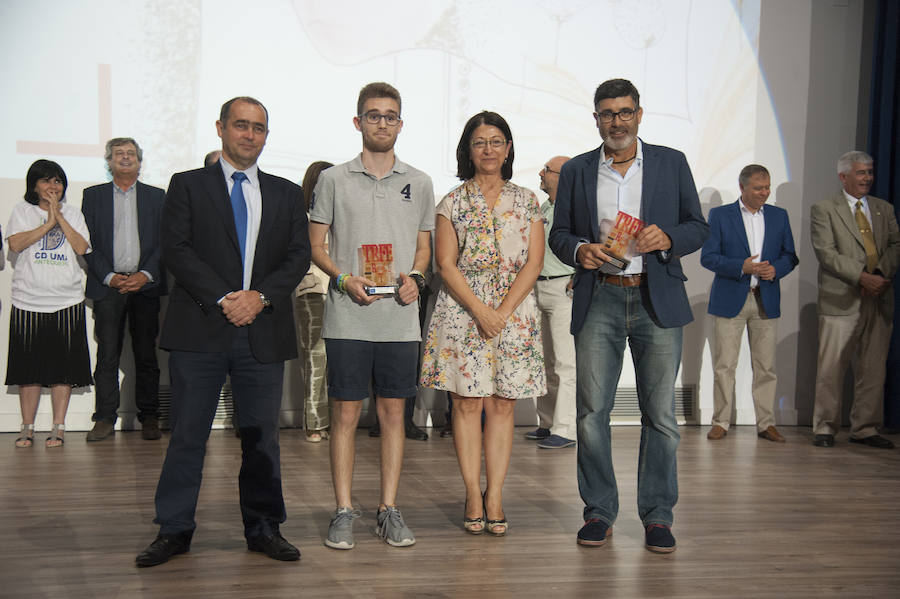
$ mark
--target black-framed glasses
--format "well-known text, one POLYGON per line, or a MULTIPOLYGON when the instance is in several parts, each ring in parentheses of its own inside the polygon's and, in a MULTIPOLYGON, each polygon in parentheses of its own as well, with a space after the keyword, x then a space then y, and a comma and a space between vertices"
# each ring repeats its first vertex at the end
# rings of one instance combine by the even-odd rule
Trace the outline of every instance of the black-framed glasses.
POLYGON ((503 147, 508 143, 506 139, 496 137, 488 140, 481 138, 472 139, 470 146, 476 150, 481 150, 489 145, 493 149, 497 150, 503 147))
POLYGON ((637 111, 629 108, 626 108, 616 112, 608 110, 601 111, 600 113, 594 113, 594 116, 600 120, 600 122, 607 124, 612 122, 617 117, 624 122, 630 121, 634 118, 637 111))
POLYGON ((402 120, 398 115, 391 113, 381 114, 374 110, 372 110, 362 115, 358 115, 358 118, 366 120, 364 121, 371 125, 377 125, 383 118, 387 126, 397 126, 402 120))
POLYGON ((558 171, 554 170, 547 165, 545 164, 543 167, 542 172, 560 174, 560 171, 558 171))

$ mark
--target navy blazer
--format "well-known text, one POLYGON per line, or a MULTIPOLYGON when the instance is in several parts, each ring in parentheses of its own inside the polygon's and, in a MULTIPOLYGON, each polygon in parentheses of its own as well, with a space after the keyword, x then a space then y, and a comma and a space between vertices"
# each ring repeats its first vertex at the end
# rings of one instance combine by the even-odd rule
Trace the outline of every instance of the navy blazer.
MULTIPOLYGON (((693 317, 684 286, 685 277, 681 264, 681 258, 699 249, 709 234, 709 228, 702 214, 695 184, 684 154, 671 148, 642 143, 643 163, 641 209, 640 219, 647 225, 655 224, 671 238, 672 246, 668 252, 656 251, 643 255, 650 303, 658 324, 665 328, 682 326, 692 321, 693 317)), ((575 263, 575 250, 579 242, 601 243, 597 210, 597 181, 601 147, 571 159, 561 169, 553 222, 549 237, 550 247, 560 260, 576 268, 571 332, 576 335, 583 325, 592 299, 592 289, 598 272, 584 269, 575 263)))
MULTIPOLYGON (((230 347, 238 328, 228 322, 217 303, 226 294, 243 288, 243 265, 228 191, 221 165, 217 162, 209 167, 172 175, 165 201, 161 234, 163 257, 174 279, 159 346, 168 350, 219 352, 230 347)), ((259 171, 262 211, 252 270, 251 289, 263 293, 271 301, 271 310, 261 312, 249 326, 249 339, 252 352, 257 360, 264 363, 283 361, 297 356, 293 311, 292 292, 309 269, 310 255, 307 218, 301 188, 288 180, 259 171)))
MULTIPOLYGON (((701 265, 715 273, 710 293, 708 312, 713 315, 729 318, 735 317, 745 305, 750 288, 751 275, 743 273, 743 263, 751 254, 741 213, 740 199, 734 203, 714 208, 709 212, 710 235, 701 250, 701 265)), ((787 212, 783 209, 773 205, 766 205, 762 208, 765 227, 763 244, 759 259, 770 263, 775 269, 775 279, 771 281, 759 279, 759 290, 766 316, 770 318, 780 318, 780 291, 779 280, 793 270, 798 263, 787 212)))
MULTIPOLYGON (((87 274, 86 297, 95 300, 103 299, 108 292, 119 292, 103 284, 105 277, 114 270, 114 197, 113 182, 87 187, 83 192, 82 209, 90 236, 92 251, 84 255, 88 268, 87 274)), ((150 273, 152 280, 137 292, 152 298, 168 293, 165 268, 161 264, 161 256, 159 235, 161 214, 165 195, 165 190, 136 181, 136 198, 140 254, 138 270, 150 273)))

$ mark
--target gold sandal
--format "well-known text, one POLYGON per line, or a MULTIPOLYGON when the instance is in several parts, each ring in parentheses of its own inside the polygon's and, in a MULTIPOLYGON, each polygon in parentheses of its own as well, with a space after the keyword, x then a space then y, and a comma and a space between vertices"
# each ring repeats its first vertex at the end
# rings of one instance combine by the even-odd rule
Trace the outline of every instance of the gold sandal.
POLYGON ((306 431, 306 441, 312 443, 318 443, 329 438, 328 429, 322 429, 320 430, 310 430, 306 431))
POLYGON ((504 536, 508 533, 509 524, 505 514, 499 519, 487 519, 486 496, 486 491, 483 497, 483 502, 484 515, 486 519, 485 531, 489 534, 495 536, 504 536))
POLYGON ((476 518, 469 518, 466 516, 467 506, 467 499, 465 502, 463 525, 466 532, 475 535, 481 535, 485 530, 485 521, 484 516, 476 518))
POLYGON ((21 434, 15 441, 15 447, 20 448, 29 448, 33 446, 34 430, 34 424, 27 424, 23 423, 21 426, 21 434))

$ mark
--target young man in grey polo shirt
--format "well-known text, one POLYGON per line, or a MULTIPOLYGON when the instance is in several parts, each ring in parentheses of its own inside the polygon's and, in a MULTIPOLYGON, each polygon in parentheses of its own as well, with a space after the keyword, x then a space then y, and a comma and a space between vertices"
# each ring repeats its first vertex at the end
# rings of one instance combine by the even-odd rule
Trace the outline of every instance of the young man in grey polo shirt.
POLYGON ((418 346, 421 337, 416 300, 425 281, 422 273, 430 262, 430 238, 434 225, 434 199, 431 178, 397 159, 392 148, 402 127, 400 94, 387 83, 369 83, 360 91, 354 125, 362 133, 363 152, 351 161, 323 171, 315 190, 310 217, 310 236, 313 261, 333 279, 327 298, 322 336, 326 341, 329 395, 333 406, 330 451, 336 506, 325 544, 336 549, 353 549, 352 521, 361 514, 352 507, 351 492, 355 447, 355 434, 364 398, 368 397, 370 381, 377 397, 376 407, 381 427, 381 493, 376 532, 391 546, 409 546, 416 542, 395 504, 404 448, 404 398, 416 395, 418 346), (398 286, 391 294, 368 294, 366 287, 385 283, 363 273, 363 246, 379 246, 382 250, 381 258, 392 254, 392 281, 398 286), (325 246, 327 234, 331 237, 328 252, 325 246))

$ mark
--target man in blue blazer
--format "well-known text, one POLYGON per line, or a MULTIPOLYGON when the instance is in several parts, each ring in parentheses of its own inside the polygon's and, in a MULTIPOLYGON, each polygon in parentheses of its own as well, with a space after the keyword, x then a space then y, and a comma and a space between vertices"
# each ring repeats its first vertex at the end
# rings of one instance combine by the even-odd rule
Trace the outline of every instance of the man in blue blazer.
POLYGON ((113 181, 87 188, 83 193, 82 210, 90 234, 93 251, 85 255, 88 268, 86 296, 93 301, 94 329, 98 349, 94 374, 95 398, 94 426, 86 437, 87 441, 101 441, 113 433, 120 399, 118 372, 126 319, 130 330, 135 364, 135 401, 144 439, 155 440, 161 437, 158 421, 159 370, 156 344, 159 328, 160 296, 167 293, 165 268, 161 265, 159 236, 164 190, 137 181, 142 163, 142 150, 133 138, 113 138, 107 142, 105 156, 113 181))
POLYGON ((709 232, 685 155, 670 148, 645 144, 636 135, 642 116, 637 89, 626 79, 615 79, 601 83, 594 95, 594 117, 604 144, 569 161, 562 167, 549 245, 562 261, 576 268, 571 332, 576 336, 578 480, 586 520, 577 537, 578 544, 595 547, 605 544, 618 511, 618 493, 612 464, 609 420, 620 375, 626 341, 630 345, 635 366, 642 417, 642 433, 638 477, 638 511, 645 528, 645 546, 653 552, 666 553, 676 550, 671 528, 677 492, 676 448, 680 439, 674 411, 674 386, 681 357, 682 327, 693 319, 685 289, 681 258, 699 249, 709 232), (619 211, 640 219, 646 225, 635 238, 635 255, 620 275, 605 274, 610 258, 604 251, 605 232, 601 234, 601 221, 614 221, 619 211))
POLYGON ((216 126, 223 145, 222 158, 212 166, 172 175, 164 206, 161 236, 163 255, 174 280, 159 346, 170 351, 169 368, 172 386, 172 432, 156 493, 156 523, 161 526, 157 538, 135 559, 138 567, 156 566, 190 549, 206 445, 223 383, 229 375, 241 436, 242 461, 239 476, 240 505, 247 548, 281 561, 298 561, 301 553, 280 534, 280 525, 286 519, 281 480, 278 423, 281 404, 284 361, 297 357, 292 293, 309 268, 310 251, 305 206, 299 185, 261 171, 256 164, 268 135, 268 112, 258 100, 243 96, 224 103, 216 126))
POLYGON ((780 279, 790 273, 798 263, 787 212, 778 206, 764 205, 770 194, 770 174, 764 166, 752 164, 743 168, 739 176, 740 198, 734 203, 712 209, 709 214, 710 234, 701 251, 701 265, 715 273, 709 299, 708 312, 714 316, 715 341, 713 350, 714 380, 714 413, 708 439, 719 440, 727 435, 735 399, 735 373, 743 331, 747 329, 753 369, 752 395, 755 407, 758 436, 773 442, 786 441, 775 426, 774 411, 777 378, 775 370, 775 359, 777 339, 777 320, 780 316, 780 279))

